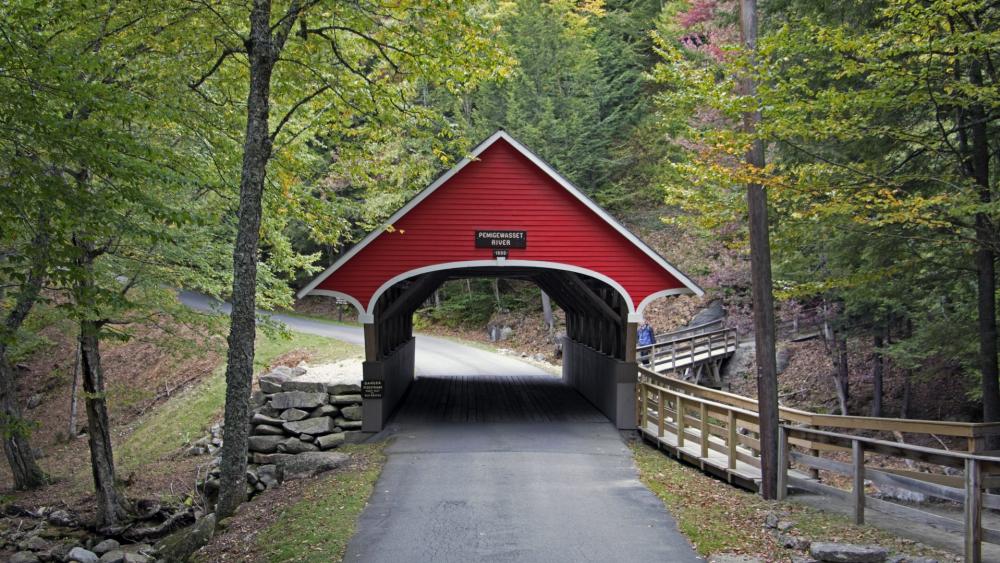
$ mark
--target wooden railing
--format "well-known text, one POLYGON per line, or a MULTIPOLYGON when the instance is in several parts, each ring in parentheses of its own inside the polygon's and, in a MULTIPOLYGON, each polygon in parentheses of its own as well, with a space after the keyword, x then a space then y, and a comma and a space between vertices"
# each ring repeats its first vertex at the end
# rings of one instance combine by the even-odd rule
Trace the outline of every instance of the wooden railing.
MULTIPOLYGON (((638 347, 636 353, 640 362, 650 364, 656 372, 662 373, 695 366, 699 364, 728 357, 734 353, 738 345, 738 332, 732 328, 724 328, 703 333, 687 334, 672 333, 671 338, 648 345, 638 347)), ((701 327, 692 327, 693 331, 701 327)))
MULTIPOLYGON (((783 494, 788 485, 853 502, 856 522, 863 523, 865 507, 898 515, 947 530, 964 533, 966 541, 966 561, 981 562, 981 541, 1000 544, 1000 531, 982 527, 981 515, 983 507, 1000 510, 1000 495, 985 494, 986 489, 1000 487, 1000 458, 981 453, 986 436, 1000 434, 1000 424, 985 424, 822 415, 796 409, 781 408, 781 418, 779 488, 783 494), (964 521, 863 495, 866 478, 877 486, 892 487, 962 504, 965 512, 964 521), (885 432, 919 435, 962 437, 970 452, 953 451, 830 431, 830 427, 870 433, 885 432), (864 465, 866 452, 912 463, 919 462, 965 471, 962 476, 903 469, 875 468, 864 465), (820 482, 820 471, 848 476, 853 484, 850 492, 820 482), (836 452, 851 452, 851 464, 824 456, 836 452)), ((693 385, 640 368, 638 402, 639 428, 642 436, 672 455, 738 485, 755 490, 760 479, 758 419, 755 399, 693 385)))

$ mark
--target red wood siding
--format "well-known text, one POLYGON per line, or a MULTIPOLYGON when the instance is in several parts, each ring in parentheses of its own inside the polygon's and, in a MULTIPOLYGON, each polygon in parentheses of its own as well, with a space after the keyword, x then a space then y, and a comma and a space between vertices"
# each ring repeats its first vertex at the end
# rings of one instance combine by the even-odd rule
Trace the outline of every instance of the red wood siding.
POLYGON ((527 249, 510 249, 508 259, 560 262, 599 272, 617 281, 630 294, 633 311, 646 296, 665 289, 682 288, 683 284, 504 140, 500 139, 406 214, 393 226, 394 230, 384 232, 318 285, 316 289, 339 291, 354 297, 368 309, 373 295, 383 283, 400 274, 422 267, 449 262, 493 259, 492 250, 474 248, 474 231, 479 230, 522 230, 527 232, 527 249))

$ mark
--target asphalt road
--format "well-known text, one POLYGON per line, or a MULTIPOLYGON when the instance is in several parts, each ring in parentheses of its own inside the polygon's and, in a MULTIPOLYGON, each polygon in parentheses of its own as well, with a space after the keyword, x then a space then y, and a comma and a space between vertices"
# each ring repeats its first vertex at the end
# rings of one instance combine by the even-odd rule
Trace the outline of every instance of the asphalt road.
MULTIPOLYGON (((615 428, 579 396, 546 384, 538 392, 505 394, 507 401, 488 402, 487 407, 534 413, 536 422, 498 422, 440 421, 419 413, 439 406, 409 404, 391 421, 386 433, 392 437, 386 465, 345 553, 344 561, 372 563, 529 562, 701 562, 660 500, 639 482, 630 451, 615 428), (537 422, 539 409, 547 410, 553 420, 537 422), (593 416, 581 416, 581 409, 591 409, 593 416), (560 416, 556 409, 565 409, 568 416, 560 416)), ((553 376, 523 361, 443 339, 422 335, 417 336, 417 376, 490 376, 501 383, 539 377, 551 382, 553 376)), ((296 330, 361 344, 362 329, 276 314, 272 317, 296 330)), ((197 294, 182 293, 182 302, 203 310, 220 304, 197 294)))

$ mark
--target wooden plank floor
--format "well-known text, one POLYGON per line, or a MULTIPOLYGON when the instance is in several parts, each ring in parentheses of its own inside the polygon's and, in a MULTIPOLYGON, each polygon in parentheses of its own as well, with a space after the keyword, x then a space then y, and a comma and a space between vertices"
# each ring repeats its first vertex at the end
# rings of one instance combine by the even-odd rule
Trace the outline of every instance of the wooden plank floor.
POLYGON ((607 422, 607 418, 577 392, 557 378, 541 376, 423 376, 416 378, 395 416, 395 420, 401 422, 461 422, 484 423, 509 422, 607 422))

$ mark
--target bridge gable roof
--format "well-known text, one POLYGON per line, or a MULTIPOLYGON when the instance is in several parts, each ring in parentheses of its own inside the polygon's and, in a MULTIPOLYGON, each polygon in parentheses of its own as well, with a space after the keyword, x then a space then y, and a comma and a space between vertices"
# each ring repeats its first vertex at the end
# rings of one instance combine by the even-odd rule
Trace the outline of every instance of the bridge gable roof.
POLYGON ((299 292, 299 296, 328 295, 345 299, 359 309, 362 321, 371 322, 376 300, 391 285, 406 278, 433 271, 467 268, 504 266, 566 270, 594 277, 609 284, 626 298, 631 320, 638 320, 646 304, 657 296, 673 294, 703 294, 702 289, 627 229, 539 157, 501 129, 477 146, 470 154, 405 205, 299 292), (511 248, 506 259, 494 259, 491 249, 474 247, 475 231, 526 231, 526 249, 511 248))

